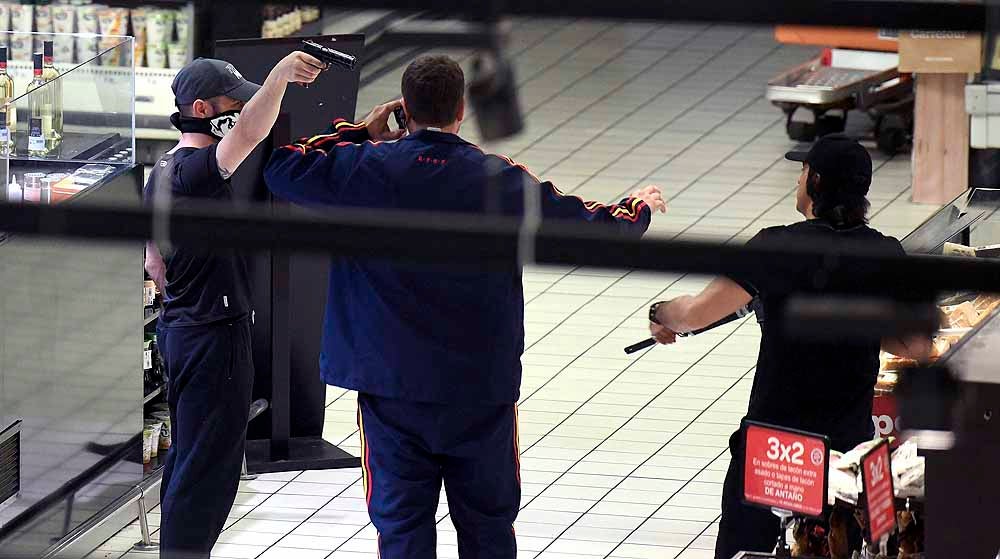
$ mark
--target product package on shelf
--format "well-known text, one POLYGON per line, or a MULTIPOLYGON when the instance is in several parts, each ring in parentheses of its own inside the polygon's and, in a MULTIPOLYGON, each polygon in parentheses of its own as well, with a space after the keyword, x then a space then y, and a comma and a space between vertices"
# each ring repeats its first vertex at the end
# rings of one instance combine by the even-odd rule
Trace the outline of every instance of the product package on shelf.
MULTIPOLYGON (((191 60, 190 40, 192 24, 189 10, 167 8, 155 5, 140 5, 130 8, 110 6, 86 0, 74 1, 64 0, 48 3, 25 3, 9 0, 0 0, 0 31, 12 31, 13 35, 0 36, 0 46, 9 46, 11 60, 29 61, 33 53, 42 50, 41 38, 30 33, 55 33, 55 58, 65 64, 87 62, 102 52, 113 48, 121 41, 110 36, 135 36, 135 65, 139 67, 168 68, 181 68, 191 60)), ((102 65, 117 66, 130 64, 125 50, 116 50, 100 60, 102 65)))
POLYGON ((112 52, 103 56, 101 63, 108 66, 121 66, 131 64, 131 60, 126 60, 126 51, 122 49, 114 49, 120 42, 118 36, 122 36, 128 33, 129 12, 128 8, 101 7, 97 12, 99 32, 103 37, 98 40, 98 50, 103 52, 113 48, 112 52))
MULTIPOLYGON (((34 15, 34 23, 35 27, 34 31, 38 33, 53 33, 53 25, 52 8, 51 4, 39 4, 35 6, 34 15)), ((42 50, 42 38, 36 36, 33 47, 36 52, 42 50)))
POLYGON ((130 18, 133 36, 135 37, 135 52, 134 57, 136 66, 146 66, 146 54, 148 42, 147 25, 148 10, 145 8, 133 8, 130 12, 130 18))
POLYGON ((885 438, 865 442, 845 454, 831 450, 828 466, 826 505, 822 514, 815 517, 797 517, 792 524, 791 557, 836 558, 861 557, 890 557, 902 559, 917 559, 913 554, 923 550, 924 478, 924 458, 917 455, 917 447, 911 442, 906 442, 890 453, 885 438), (862 532, 867 542, 884 540, 888 555, 863 555, 862 542, 848 535, 862 532))
POLYGON ((155 282, 147 278, 144 282, 143 293, 144 315, 144 319, 147 319, 155 314, 157 302, 159 301, 159 294, 155 282))
POLYGON ((158 388, 162 387, 164 383, 162 359, 159 352, 157 333, 147 331, 145 335, 143 354, 144 393, 149 394, 153 392, 158 388))
MULTIPOLYGON (((11 22, 11 12, 10 5, 0 1, 0 31, 12 31, 11 22)), ((9 35, 4 34, 0 36, 0 46, 5 47, 9 47, 9 35)))
POLYGON ((263 38, 269 38, 288 37, 301 31, 304 25, 320 20, 321 12, 319 6, 295 6, 266 4, 263 9, 263 24, 261 33, 263 38))
POLYGON ((93 58, 98 54, 98 44, 99 40, 96 35, 99 33, 98 13, 98 6, 90 4, 76 6, 77 33, 91 36, 75 37, 76 57, 75 62, 84 62, 93 58))
POLYGON ((58 172, 53 173, 27 172, 19 175, 11 174, 12 180, 7 187, 7 199, 28 204, 34 203, 55 204, 68 200, 83 190, 100 182, 114 172, 114 167, 109 165, 89 164, 76 169, 72 173, 58 172))
POLYGON ((147 9, 138 22, 133 12, 133 28, 138 29, 137 25, 145 25, 145 41, 146 63, 149 68, 165 68, 180 69, 190 61, 190 43, 191 23, 188 13, 181 10, 147 9))
POLYGON ((76 12, 75 7, 71 5, 58 4, 51 7, 52 15, 52 24, 53 32, 57 34, 53 37, 54 45, 54 58, 64 64, 68 64, 77 62, 75 50, 76 45, 74 38, 68 35, 76 32, 76 12))
POLYGON ((34 10, 34 6, 25 4, 18 4, 8 3, 8 7, 10 14, 10 23, 9 28, 13 33, 11 36, 11 46, 10 56, 11 60, 29 60, 34 48, 33 42, 33 38, 30 34, 33 30, 34 10))

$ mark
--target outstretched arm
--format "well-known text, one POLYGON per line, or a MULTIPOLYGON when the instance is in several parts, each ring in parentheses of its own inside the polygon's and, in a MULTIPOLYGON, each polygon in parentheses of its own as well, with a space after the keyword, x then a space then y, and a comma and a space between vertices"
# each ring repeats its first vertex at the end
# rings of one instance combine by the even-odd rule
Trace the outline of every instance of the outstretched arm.
POLYGON ((312 83, 319 75, 324 64, 310 55, 296 51, 283 58, 271 71, 261 88, 243 108, 239 119, 234 127, 220 142, 217 149, 217 159, 220 172, 225 179, 231 176, 260 142, 266 138, 276 121, 285 92, 289 83, 312 83))
POLYGON ((656 318, 660 324, 650 322, 651 335, 661 343, 672 343, 674 332, 690 332, 704 328, 736 312, 751 302, 752 296, 737 283, 727 277, 719 277, 714 280, 699 294, 692 296, 682 296, 659 305, 656 310, 656 318))
MULTIPOLYGON (((300 204, 336 204, 352 194, 347 191, 349 182, 364 172, 366 158, 380 156, 374 151, 379 149, 371 140, 382 141, 399 139, 406 131, 389 131, 387 121, 392 111, 402 103, 399 100, 376 106, 362 122, 354 124, 341 119, 335 120, 327 133, 305 138, 294 144, 277 149, 273 154, 265 170, 265 180, 270 190, 285 200, 300 204)), ((370 191, 374 185, 366 184, 365 188, 370 191)))
POLYGON ((666 212, 666 205, 660 188, 656 186, 647 186, 616 204, 604 204, 564 194, 549 181, 542 181, 523 166, 504 156, 490 156, 493 164, 499 164, 497 175, 505 186, 508 212, 518 215, 524 211, 524 193, 539 197, 542 216, 547 219, 579 220, 616 226, 621 234, 638 237, 645 233, 650 223, 653 211, 666 212))

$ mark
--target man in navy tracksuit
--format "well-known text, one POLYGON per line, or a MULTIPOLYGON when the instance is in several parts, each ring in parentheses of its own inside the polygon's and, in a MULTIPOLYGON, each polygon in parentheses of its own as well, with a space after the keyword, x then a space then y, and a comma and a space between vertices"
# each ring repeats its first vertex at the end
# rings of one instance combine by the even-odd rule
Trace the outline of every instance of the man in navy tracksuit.
MULTIPOLYGON (((370 517, 379 533, 379 551, 383 559, 420 559, 436 557, 435 513, 443 481, 462 558, 515 558, 516 544, 512 525, 519 509, 520 491, 516 407, 520 390, 524 303, 520 267, 488 265, 460 267, 403 264, 379 259, 337 257, 333 258, 320 368, 326 383, 358 391, 364 484, 370 517)), ((488 154, 456 135, 464 115, 464 78, 461 68, 448 57, 422 57, 409 66, 402 79, 403 100, 379 106, 359 125, 337 120, 333 131, 275 151, 264 175, 273 193, 297 204, 441 211, 467 214, 484 213, 490 205, 508 216, 522 214, 525 190, 539 199, 543 216, 606 224, 624 235, 639 237, 647 230, 653 210, 666 211, 658 187, 648 187, 617 205, 607 206, 564 195, 508 159, 488 154), (407 131, 389 132, 386 120, 395 108, 402 106, 407 117, 407 131)))

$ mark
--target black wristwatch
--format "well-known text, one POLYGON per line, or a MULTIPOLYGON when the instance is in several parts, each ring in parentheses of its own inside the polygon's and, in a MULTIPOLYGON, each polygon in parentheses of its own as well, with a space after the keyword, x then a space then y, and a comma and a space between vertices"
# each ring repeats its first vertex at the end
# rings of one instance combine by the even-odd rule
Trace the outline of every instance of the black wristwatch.
POLYGON ((656 313, 659 306, 667 301, 659 301, 654 303, 650 306, 649 313, 649 321, 653 323, 662 325, 656 317, 656 313))

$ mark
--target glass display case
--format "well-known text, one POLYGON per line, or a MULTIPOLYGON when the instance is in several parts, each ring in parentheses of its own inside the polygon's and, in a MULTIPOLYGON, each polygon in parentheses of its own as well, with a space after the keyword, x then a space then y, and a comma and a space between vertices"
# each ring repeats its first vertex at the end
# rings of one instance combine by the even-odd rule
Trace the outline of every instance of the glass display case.
MULTIPOLYGON (((1000 189, 971 189, 943 207, 901 241, 908 254, 921 254, 989 258, 1000 257, 1000 189)), ((935 335, 931 360, 955 366, 961 361, 954 356, 970 348, 983 345, 971 342, 980 337, 987 323, 999 322, 993 319, 1000 307, 1000 294, 963 291, 941 294, 937 301, 942 317, 941 327, 935 335)), ((917 365, 915 361, 901 358, 883 352, 873 408, 873 420, 879 433, 885 435, 898 435, 900 429, 894 392, 902 370, 917 365)))
MULTIPOLYGON (((0 234, 0 327, 0 481, 0 556, 40 557, 53 545, 69 540, 99 519, 143 480, 140 460, 122 459, 140 441, 143 427, 143 317, 141 304, 143 243, 139 241, 103 242, 0 234)), ((62 204, 139 205, 143 170, 134 164, 134 112, 135 86, 132 38, 116 36, 0 33, 0 46, 9 45, 6 65, 0 56, 0 125, 0 175, 3 179, 2 199, 19 204, 62 204), (95 52, 76 64, 59 59, 60 47, 79 43, 95 47, 95 52)))
MULTIPOLYGON (((7 98, 0 114, 0 154, 5 187, 4 196, 8 201, 24 203, 60 203, 105 182, 134 166, 134 134, 135 76, 133 62, 134 46, 132 37, 31 34, 29 39, 36 47, 31 59, 9 58, 5 75, 0 67, 0 92, 6 83, 8 89, 7 98), (56 56, 59 41, 89 38, 101 46, 96 54, 77 64, 63 64, 56 56)), ((22 39, 20 34, 0 34, 0 45, 22 39)))

